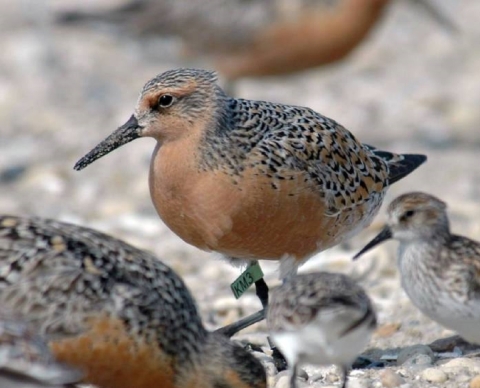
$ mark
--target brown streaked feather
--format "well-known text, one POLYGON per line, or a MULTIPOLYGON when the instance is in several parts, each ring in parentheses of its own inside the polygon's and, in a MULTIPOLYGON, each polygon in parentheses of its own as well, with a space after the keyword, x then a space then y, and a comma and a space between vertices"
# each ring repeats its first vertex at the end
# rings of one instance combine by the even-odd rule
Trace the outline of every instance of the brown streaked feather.
POLYGON ((76 366, 86 371, 85 380, 103 388, 151 388, 155 387, 170 388, 178 387, 175 383, 175 376, 179 371, 174 370, 174 362, 161 348, 157 348, 147 341, 142 341, 141 337, 134 338, 121 320, 108 317, 92 319, 90 328, 80 335, 51 341, 50 346, 53 352, 58 359, 70 365, 76 366))
POLYGON ((213 388, 217 382, 233 388, 243 388, 250 381, 260 388, 266 388, 265 372, 259 361, 225 337, 207 332, 202 323, 192 296, 179 276, 154 256, 104 234, 86 228, 50 220, 9 216, 0 216, 0 304, 36 326, 58 359, 85 371, 85 381, 107 388, 188 388, 187 382, 200 379, 199 388, 213 388), (241 377, 233 381, 224 380, 229 371, 241 377), (254 366, 252 374, 247 376, 244 372, 246 365, 254 366), (209 373, 203 372, 209 366, 209 373))

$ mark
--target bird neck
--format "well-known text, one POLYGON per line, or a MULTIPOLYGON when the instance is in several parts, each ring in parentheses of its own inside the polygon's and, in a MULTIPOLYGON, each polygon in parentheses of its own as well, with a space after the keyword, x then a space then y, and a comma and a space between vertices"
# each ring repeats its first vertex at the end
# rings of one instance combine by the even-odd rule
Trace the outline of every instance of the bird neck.
POLYGON ((402 273, 419 272, 423 272, 433 265, 438 264, 438 260, 436 258, 440 256, 440 253, 445 244, 444 238, 423 239, 419 238, 414 240, 404 241, 400 241, 397 264, 402 273))
POLYGON ((227 169, 237 167, 241 165, 241 161, 245 156, 245 151, 243 147, 239 146, 237 136, 239 131, 237 131, 235 114, 238 103, 236 99, 228 97, 224 94, 224 98, 218 102, 216 109, 209 122, 204 129, 202 136, 199 143, 199 161, 201 170, 206 170, 227 169))

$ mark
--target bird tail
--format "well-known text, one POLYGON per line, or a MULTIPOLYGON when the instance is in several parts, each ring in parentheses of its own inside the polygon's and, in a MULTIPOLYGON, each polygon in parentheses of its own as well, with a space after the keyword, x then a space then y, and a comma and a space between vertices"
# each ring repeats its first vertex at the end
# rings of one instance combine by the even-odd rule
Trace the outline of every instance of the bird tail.
POLYGON ((390 185, 405 177, 416 169, 427 160, 427 156, 420 154, 399 154, 381 150, 377 149, 372 146, 364 144, 367 148, 377 156, 384 160, 388 164, 389 170, 389 185, 390 185))
POLYGON ((382 159, 386 160, 389 167, 389 185, 394 183, 403 178, 415 170, 427 160, 427 156, 420 154, 396 154, 384 151, 379 151, 374 154, 381 154, 382 159))

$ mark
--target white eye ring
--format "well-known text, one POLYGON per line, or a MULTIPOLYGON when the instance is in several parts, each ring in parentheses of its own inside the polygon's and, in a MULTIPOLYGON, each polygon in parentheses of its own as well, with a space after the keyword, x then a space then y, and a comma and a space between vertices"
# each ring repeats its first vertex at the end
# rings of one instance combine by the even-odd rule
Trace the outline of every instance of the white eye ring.
POLYGON ((167 108, 171 106, 177 100, 174 96, 167 94, 163 94, 165 95, 161 95, 158 100, 158 104, 159 108, 167 108))

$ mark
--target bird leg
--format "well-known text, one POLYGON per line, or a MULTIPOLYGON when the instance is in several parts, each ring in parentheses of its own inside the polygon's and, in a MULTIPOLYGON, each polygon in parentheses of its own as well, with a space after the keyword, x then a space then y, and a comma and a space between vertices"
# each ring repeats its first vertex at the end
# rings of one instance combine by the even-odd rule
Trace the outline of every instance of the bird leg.
POLYGON ((255 282, 256 294, 258 298, 259 298, 263 308, 266 309, 268 305, 269 289, 263 277, 262 278, 255 282))
POLYGON ((348 367, 344 365, 340 365, 339 367, 341 376, 340 376, 342 383, 341 388, 346 388, 348 372, 348 367))
POLYGON ((297 363, 295 363, 292 367, 292 371, 290 381, 290 388, 296 388, 297 384, 296 386, 297 368, 297 363))
MULTIPOLYGON (((263 308, 259 311, 251 315, 231 324, 216 330, 216 332, 224 335, 230 338, 231 337, 238 332, 266 318, 266 311, 268 307, 269 291, 268 285, 266 283, 263 277, 255 282, 256 294, 258 298, 259 298, 263 308)), ((275 345, 271 342, 269 337, 267 337, 272 353, 272 357, 278 370, 285 370, 287 363, 284 357, 275 345)))
POLYGON ((222 334, 230 338, 231 337, 238 332, 252 325, 265 319, 265 308, 259 311, 246 317, 239 320, 238 321, 218 329, 214 332, 222 334))
POLYGON ((260 301, 263 309, 247 317, 243 318, 238 321, 226 326, 216 330, 216 332, 220 333, 228 337, 232 336, 238 332, 252 325, 265 319, 266 315, 266 310, 268 305, 269 289, 263 277, 263 272, 262 274, 261 269, 259 275, 262 277, 254 282, 256 290, 256 294, 260 301))

